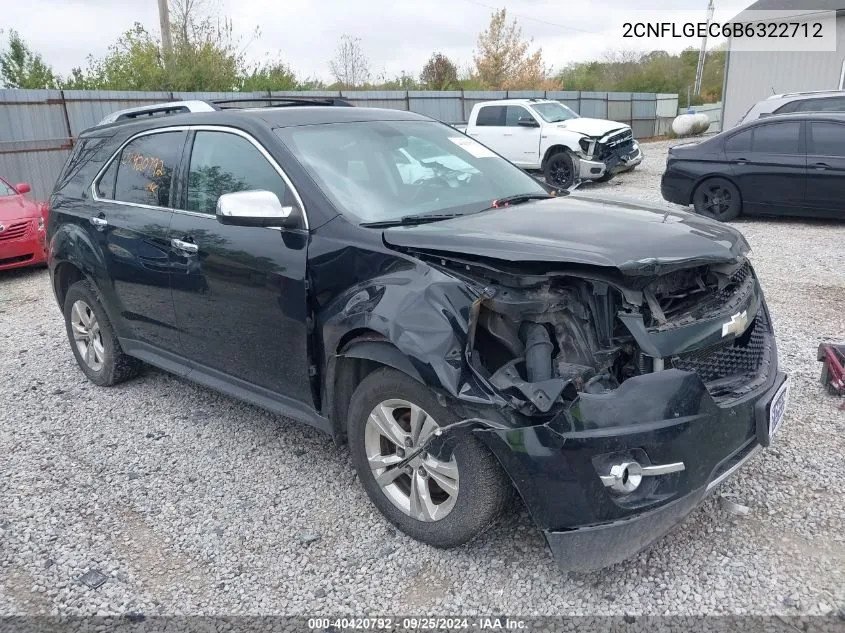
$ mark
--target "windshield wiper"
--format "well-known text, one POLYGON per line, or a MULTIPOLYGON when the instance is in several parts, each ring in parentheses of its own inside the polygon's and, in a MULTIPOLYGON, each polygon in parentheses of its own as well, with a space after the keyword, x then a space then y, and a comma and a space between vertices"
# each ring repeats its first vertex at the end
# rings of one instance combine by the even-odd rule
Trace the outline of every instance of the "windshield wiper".
POLYGON ((490 207, 486 209, 493 209, 516 205, 533 200, 548 199, 554 197, 548 194, 538 194, 529 193, 525 194, 518 194, 497 199, 493 201, 490 207))
POLYGON ((386 228, 396 226, 410 226, 454 218, 465 214, 454 213, 452 214, 421 214, 404 216, 400 218, 396 219, 361 223, 360 226, 371 228, 386 228))

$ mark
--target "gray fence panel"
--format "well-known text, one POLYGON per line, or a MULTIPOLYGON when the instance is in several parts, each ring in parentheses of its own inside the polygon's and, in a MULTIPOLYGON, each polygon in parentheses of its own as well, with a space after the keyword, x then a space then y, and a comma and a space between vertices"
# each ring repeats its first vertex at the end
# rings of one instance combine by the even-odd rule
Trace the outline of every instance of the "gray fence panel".
POLYGON ((631 124, 632 118, 632 93, 607 93, 607 117, 609 120, 627 123, 631 124))
POLYGON ((532 98, 545 99, 546 95, 545 91, 527 90, 507 90, 507 98, 519 98, 528 99, 532 98))
POLYGON ((653 120, 635 120, 631 122, 631 125, 633 136, 638 139, 649 138, 655 136, 655 121, 653 120))
POLYGON ((42 139, 55 139, 65 142, 69 136, 61 99, 61 92, 56 90, 0 90, 0 142, 42 139))
POLYGON ((654 120, 656 117, 657 105, 657 101, 654 94, 640 93, 634 93, 632 100, 633 111, 632 115, 634 120, 654 120))
POLYGON ((139 106, 170 101, 172 100, 170 93, 166 92, 101 91, 64 91, 65 106, 72 135, 76 136, 85 129, 95 125, 106 116, 116 111, 139 106))
POLYGON ((31 185, 32 189, 31 198, 38 200, 47 200, 52 191, 57 177, 70 153, 70 149, 59 149, 35 150, 17 147, 6 147, 12 143, 0 143, 0 174, 13 184, 25 182, 31 185))
POLYGON ((341 91, 341 97, 360 107, 369 107, 393 109, 404 110, 408 109, 407 103, 408 95, 406 91, 341 91))
POLYGON ((545 96, 549 99, 553 99, 559 101, 576 112, 579 112, 580 106, 580 91, 547 91, 545 96))
POLYGON ((460 123, 465 121, 463 110, 462 91, 408 91, 408 98, 410 110, 436 119, 446 123, 460 123))
POLYGON ((579 110, 579 114, 584 117, 606 119, 608 116, 607 111, 608 109, 607 92, 581 92, 580 97, 579 110))

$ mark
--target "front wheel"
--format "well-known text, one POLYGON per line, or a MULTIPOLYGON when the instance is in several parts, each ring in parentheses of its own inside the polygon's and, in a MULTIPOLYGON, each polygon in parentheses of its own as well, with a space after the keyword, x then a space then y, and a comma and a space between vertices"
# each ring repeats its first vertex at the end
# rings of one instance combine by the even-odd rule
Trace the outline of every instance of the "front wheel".
POLYGON ((724 222, 732 220, 740 215, 742 208, 742 204, 740 192, 734 184, 725 178, 711 178, 698 185, 693 197, 693 203, 696 213, 709 218, 724 222))
POLYGON ((458 421, 457 417, 439 403, 434 393, 417 381, 393 369, 383 368, 367 376, 353 394, 349 409, 348 431, 351 456, 361 482, 371 500, 386 518, 411 537, 437 547, 448 548, 463 544, 482 533, 493 523, 507 505, 511 494, 510 484, 495 459, 479 441, 467 431, 457 431, 454 451, 444 460, 423 452, 404 463, 431 435, 437 428, 458 421))
POLYGON ((560 151, 548 158, 544 167, 544 174, 546 182, 549 184, 562 189, 566 189, 572 185, 575 179, 575 169, 574 162, 571 155, 565 151, 560 151))

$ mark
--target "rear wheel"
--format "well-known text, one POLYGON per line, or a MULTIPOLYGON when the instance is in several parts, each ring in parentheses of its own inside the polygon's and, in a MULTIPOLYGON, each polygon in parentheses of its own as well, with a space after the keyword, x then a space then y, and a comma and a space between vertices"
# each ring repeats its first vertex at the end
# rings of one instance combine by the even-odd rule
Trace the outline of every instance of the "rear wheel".
POLYGON ((80 367, 89 380, 100 386, 111 386, 137 375, 141 367, 140 361, 123 353, 111 324, 100 302, 97 292, 86 279, 71 285, 66 294, 63 308, 68 338, 74 355, 80 367))
POLYGON ((562 150, 554 154, 548 158, 544 167, 544 175, 547 183, 556 187, 564 189, 570 187, 573 183, 575 179, 575 173, 574 162, 570 154, 566 151, 562 150))
POLYGON ((693 197, 693 202, 696 213, 706 217, 720 221, 731 221, 740 215, 742 208, 740 192, 733 183, 723 178, 711 178, 701 183, 697 188, 693 197))
POLYGON ((458 421, 457 416, 439 403, 435 395, 421 383, 393 369, 385 368, 374 372, 364 379, 354 393, 350 404, 348 433, 351 456, 361 482, 374 505, 396 526, 411 537, 437 547, 446 548, 458 546, 483 533, 501 513, 511 498, 510 484, 495 459, 476 438, 466 431, 457 431, 454 450, 448 458, 440 459, 423 452, 406 463, 401 463, 424 443, 438 427, 458 421))

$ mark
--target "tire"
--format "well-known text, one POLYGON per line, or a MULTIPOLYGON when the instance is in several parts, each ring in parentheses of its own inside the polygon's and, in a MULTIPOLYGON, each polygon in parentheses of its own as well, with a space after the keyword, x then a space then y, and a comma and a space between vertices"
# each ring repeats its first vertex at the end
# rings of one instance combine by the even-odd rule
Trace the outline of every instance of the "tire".
POLYGON ((383 515, 401 531, 415 539, 439 548, 451 548, 464 544, 487 530, 508 505, 512 497, 512 486, 493 456, 469 431, 456 431, 454 449, 449 463, 428 457, 407 473, 396 476, 397 470, 372 468, 370 458, 399 461, 403 454, 371 417, 377 407, 393 415, 393 419, 405 440, 411 436, 409 409, 401 405, 411 404, 421 410, 420 441, 437 426, 443 426, 460 420, 455 414, 441 405, 433 392, 417 381, 391 368, 382 368, 368 375, 359 385, 353 395, 349 406, 348 433, 351 456, 360 480, 370 499, 383 515), (417 516, 411 516, 414 511, 412 481, 417 482, 417 490, 437 509, 434 513, 424 501, 417 503, 417 516), (376 475, 393 480, 383 487, 376 480, 376 475), (408 501, 405 509, 400 508, 406 497, 408 501), (449 484, 441 488, 438 484, 447 480, 449 484), (451 495, 446 491, 455 489, 457 494, 451 495), (392 449, 396 449, 395 454, 387 455, 392 449))
POLYGON ((575 179, 575 174, 574 163, 570 154, 566 151, 562 150, 548 157, 544 166, 544 176, 547 183, 553 186, 563 189, 570 187, 573 183, 575 179))
POLYGON ((90 282, 83 280, 75 283, 68 289, 63 306, 67 335, 76 360, 83 372, 90 381, 100 386, 112 386, 133 377, 139 373, 142 364, 139 360, 124 354, 96 291, 90 282))
POLYGON ((701 183, 696 189, 693 195, 693 203, 695 212, 702 216, 724 222, 735 219, 741 214, 742 204, 740 192, 734 184, 725 178, 710 178, 701 183))

